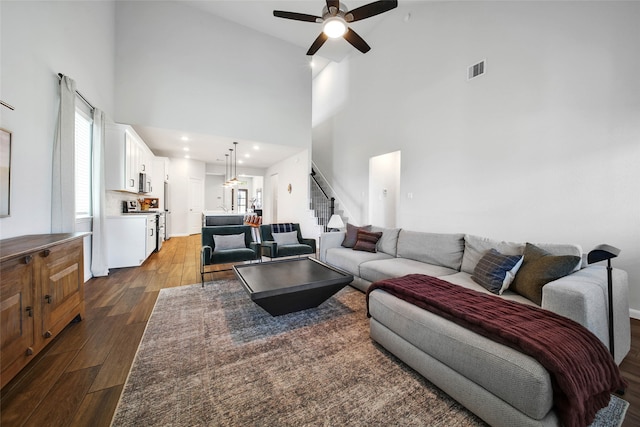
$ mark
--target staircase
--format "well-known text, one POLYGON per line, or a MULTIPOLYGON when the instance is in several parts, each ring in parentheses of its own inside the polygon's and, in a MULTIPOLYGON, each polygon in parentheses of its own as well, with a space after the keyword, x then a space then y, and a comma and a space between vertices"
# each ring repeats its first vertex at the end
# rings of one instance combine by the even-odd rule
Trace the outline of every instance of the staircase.
POLYGON ((321 226, 325 232, 328 231, 327 224, 330 218, 334 213, 340 216, 346 225, 347 220, 342 210, 337 208, 337 204, 335 196, 330 186, 321 174, 316 173, 315 168, 312 168, 312 171, 310 175, 310 208, 313 212, 319 226, 321 226))

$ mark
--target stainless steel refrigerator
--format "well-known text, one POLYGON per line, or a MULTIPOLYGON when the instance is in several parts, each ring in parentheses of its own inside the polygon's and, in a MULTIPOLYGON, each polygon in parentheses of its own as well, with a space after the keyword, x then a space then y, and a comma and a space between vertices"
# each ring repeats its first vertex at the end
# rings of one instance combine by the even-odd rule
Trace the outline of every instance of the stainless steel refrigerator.
POLYGON ((169 240, 171 236, 171 232, 172 222, 170 206, 170 194, 169 183, 164 182, 164 201, 165 221, 165 225, 164 229, 165 235, 165 240, 169 240))

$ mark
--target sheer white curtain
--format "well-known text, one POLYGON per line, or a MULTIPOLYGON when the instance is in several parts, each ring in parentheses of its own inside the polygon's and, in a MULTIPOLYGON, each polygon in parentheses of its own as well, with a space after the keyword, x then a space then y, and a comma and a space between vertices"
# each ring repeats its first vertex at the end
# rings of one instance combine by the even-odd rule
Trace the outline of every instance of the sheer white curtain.
POLYGON ((52 190, 51 211, 51 233, 66 233, 75 231, 75 127, 75 109, 76 87, 74 80, 66 76, 62 76, 60 83, 60 105, 53 152, 52 190))
POLYGON ((105 127, 105 115, 103 111, 95 108, 93 112, 92 163, 92 211, 93 215, 92 230, 92 248, 91 271, 93 276, 107 276, 109 272, 108 265, 105 226, 105 184, 104 161, 105 127))

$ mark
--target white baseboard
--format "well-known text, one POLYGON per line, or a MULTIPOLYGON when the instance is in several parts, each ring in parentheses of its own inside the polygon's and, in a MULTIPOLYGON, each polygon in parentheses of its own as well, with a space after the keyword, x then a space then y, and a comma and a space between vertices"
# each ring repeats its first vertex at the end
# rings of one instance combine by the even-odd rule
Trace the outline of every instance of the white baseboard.
POLYGON ((632 309, 630 309, 630 317, 636 319, 640 320, 640 310, 632 309))

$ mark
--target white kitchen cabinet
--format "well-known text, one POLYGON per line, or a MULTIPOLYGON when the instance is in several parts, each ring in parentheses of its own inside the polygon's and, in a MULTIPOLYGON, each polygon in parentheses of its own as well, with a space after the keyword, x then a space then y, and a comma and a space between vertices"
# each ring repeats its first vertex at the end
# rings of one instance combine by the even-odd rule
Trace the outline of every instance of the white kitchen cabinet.
POLYGON ((157 243, 156 238, 157 238, 156 233, 157 217, 154 213, 154 215, 147 215, 146 230, 146 237, 147 235, 146 244, 146 257, 148 257, 155 251, 157 243))
POLYGON ((135 193, 139 192, 141 174, 145 174, 148 182, 148 188, 152 188, 152 166, 154 159, 153 154, 131 126, 127 125, 111 123, 106 126, 105 133, 106 140, 105 147, 105 186, 107 190, 125 191, 135 193))
POLYGON ((156 215, 152 213, 148 214, 127 214, 107 217, 106 226, 107 239, 108 267, 115 268, 137 266, 141 265, 156 248, 155 226, 156 215))

